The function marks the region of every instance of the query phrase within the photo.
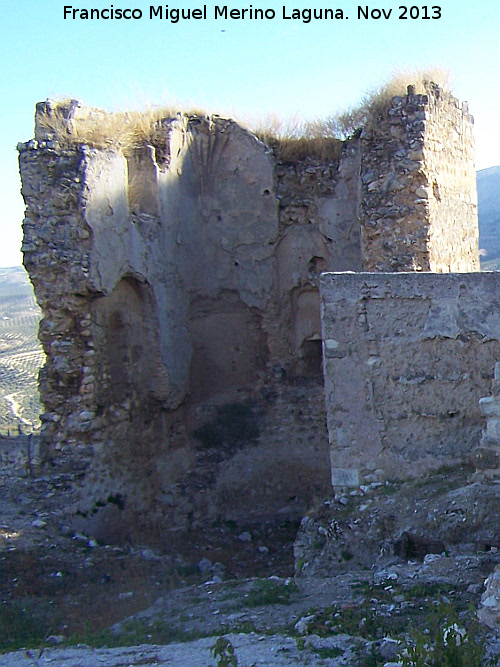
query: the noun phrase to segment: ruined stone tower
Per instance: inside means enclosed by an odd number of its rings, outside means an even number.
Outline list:
[[[467,103],[461,103],[434,84],[428,83],[425,94],[415,94],[412,85],[405,97],[394,97],[388,112],[370,119],[361,139],[362,150],[360,223],[363,253],[363,269],[367,271],[411,271],[458,272],[479,271],[476,178],[474,163],[473,119],[468,112]]]
[[[48,359],[40,377],[44,455],[86,447],[93,453],[85,500],[88,506],[121,496],[123,513],[144,511],[166,525],[179,527],[211,517],[250,518],[300,515],[315,495],[323,495],[329,489],[329,458],[324,407],[319,280],[321,272],[374,270],[473,271],[479,268],[471,116],[452,96],[430,83],[425,94],[394,98],[388,113],[370,121],[360,138],[332,143],[329,151],[284,157],[230,119],[178,115],[158,123],[148,143],[123,150],[111,144],[94,147],[77,139],[79,127],[99,125],[104,115],[74,102],[58,110],[63,122],[62,136],[47,130],[46,119],[56,112],[49,102],[38,105],[35,139],[19,146],[26,215],[24,223],[24,260],[44,315],[39,332]]]

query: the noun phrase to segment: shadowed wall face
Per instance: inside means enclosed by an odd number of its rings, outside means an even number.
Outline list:
[[[149,285],[134,278],[128,277],[120,280],[109,295],[95,299],[93,303],[93,327],[95,331],[94,339],[98,352],[100,377],[97,383],[98,388],[96,397],[97,405],[102,407],[113,404],[119,404],[129,401],[140,404],[153,398],[160,402],[166,399],[165,393],[168,388],[168,376],[167,371],[161,360],[158,338],[158,322],[153,293]]]

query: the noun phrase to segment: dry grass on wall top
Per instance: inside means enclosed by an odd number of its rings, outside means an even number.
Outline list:
[[[420,70],[399,70],[395,72],[380,86],[364,94],[358,104],[327,116],[303,123],[302,137],[344,140],[354,136],[366,127],[374,128],[380,121],[384,119],[392,103],[393,98],[397,96],[406,96],[408,85],[413,85],[415,94],[426,94],[428,83],[433,83],[446,90],[452,90],[453,77],[450,72],[443,68],[436,67]]]
[[[251,131],[262,141],[274,150],[278,159],[284,162],[292,162],[310,157],[325,161],[337,162],[340,157],[344,141],[353,137],[366,127],[372,129],[386,116],[394,97],[406,95],[408,86],[413,84],[415,94],[426,94],[426,85],[431,82],[446,90],[450,90],[452,86],[452,74],[443,68],[436,67],[419,70],[397,70],[379,87],[366,93],[358,104],[338,112],[311,120],[304,120],[297,116],[293,116],[286,119],[273,115],[257,123],[247,123]]]
[[[343,140],[333,128],[318,120],[311,121],[303,119],[296,115],[285,118],[273,114],[260,121],[248,121],[244,123],[254,135],[273,150],[278,160],[285,163],[292,162],[309,158],[317,159],[321,162],[339,162],[343,144]]]
[[[452,74],[443,68],[436,67],[418,70],[397,70],[380,86],[364,94],[358,104],[332,114],[312,120],[305,120],[296,115],[285,119],[275,115],[268,116],[264,121],[246,123],[254,134],[266,144],[276,149],[282,159],[298,159],[310,155],[320,157],[339,156],[343,140],[351,138],[369,124],[373,125],[383,118],[389,109],[395,96],[406,96],[408,85],[413,85],[416,94],[426,94],[426,84],[431,82],[446,90],[452,89]]]
[[[405,96],[409,84],[413,85],[417,94],[426,92],[426,83],[433,82],[446,89],[450,88],[451,74],[443,69],[435,68],[425,70],[396,72],[381,86],[363,96],[359,104],[321,118],[306,120],[293,116],[286,119],[273,115],[260,122],[245,122],[241,123],[274,151],[278,160],[288,162],[309,158],[332,162],[339,160],[344,141],[367,127],[374,129],[390,108],[394,96]],[[140,111],[123,111],[107,113],[98,109],[85,109],[85,116],[68,119],[68,113],[71,106],[79,103],[71,100],[62,100],[37,117],[37,126],[49,138],[55,139],[62,149],[81,144],[97,148],[114,148],[126,152],[149,143],[155,143],[155,136],[161,131],[163,123],[179,116],[208,117],[207,112],[199,109],[180,110],[171,106],[152,106]]]
[[[348,129],[350,120],[359,127],[368,127],[374,130],[378,123],[386,116],[395,96],[405,96],[409,85],[413,85],[415,94],[425,94],[429,83],[437,84],[441,88],[448,91],[452,89],[453,78],[449,70],[437,67],[420,70],[398,70],[378,88],[366,93],[357,107],[343,112],[345,116],[344,120]]]
[[[89,109],[85,117],[68,119],[68,101],[60,101],[55,107],[37,116],[37,126],[45,133],[55,139],[61,148],[69,148],[73,146],[82,144],[97,148],[116,148],[124,151],[149,143],[157,130],[161,127],[162,121],[173,118],[177,115],[177,111],[170,107],[152,108],[141,111],[128,111],[107,113],[98,109]]]

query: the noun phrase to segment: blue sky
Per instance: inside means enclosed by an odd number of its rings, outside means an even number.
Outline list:
[[[314,116],[324,115],[356,103],[362,94],[387,78],[395,68],[410,69],[440,65],[453,71],[455,96],[468,101],[475,120],[477,169],[500,164],[500,133],[497,128],[500,105],[500,87],[497,83],[500,66],[500,11],[492,1],[472,3],[461,0],[434,0],[437,5],[405,5],[428,8],[428,15],[438,13],[431,8],[441,6],[441,19],[399,19],[404,1],[361,2],[361,7],[392,9],[390,19],[357,19],[358,4],[348,0],[311,0],[231,2],[228,9],[258,8],[275,10],[276,19],[213,20],[215,6],[223,7],[225,3],[178,0],[168,4],[169,8],[207,8],[207,20],[184,20],[177,23],[148,17],[150,4],[139,0],[82,0],[70,5],[70,0],[4,0],[0,9],[0,51],[2,59],[0,122],[0,181],[2,240],[0,247],[0,267],[20,264],[21,225],[24,207],[19,191],[15,145],[32,137],[34,103],[49,97],[75,96],[86,104],[112,110],[158,103],[191,104],[228,115],[252,117],[270,114]],[[80,9],[135,8],[143,11],[142,20],[65,20],[62,13],[65,5]],[[341,8],[349,19],[305,22],[282,18],[283,6],[289,16],[294,9]]]

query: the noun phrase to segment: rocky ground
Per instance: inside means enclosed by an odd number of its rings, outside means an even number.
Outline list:
[[[478,622],[476,611],[487,605],[495,626],[495,594],[485,595],[485,580],[500,562],[500,487],[472,477],[467,467],[441,471],[428,479],[367,487],[326,500],[308,513],[299,526],[290,521],[256,526],[217,525],[183,536],[160,551],[145,545],[110,546],[76,530],[72,515],[82,471],[62,463],[38,472],[27,467],[27,438],[6,438],[0,441],[0,574],[0,647],[0,665],[129,666],[152,664],[196,667],[310,665],[373,667],[401,664],[471,666],[499,663],[500,650],[496,631]]]

